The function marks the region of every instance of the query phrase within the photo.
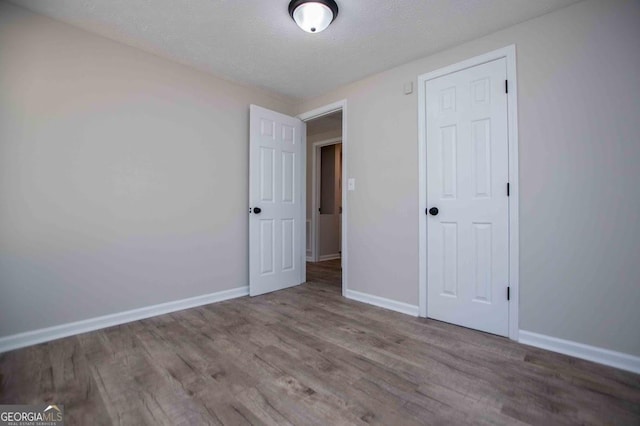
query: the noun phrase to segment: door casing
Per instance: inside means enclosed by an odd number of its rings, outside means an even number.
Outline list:
[[[509,201],[509,282],[511,301],[509,305],[509,339],[518,340],[519,324],[519,218],[518,152],[516,51],[515,44],[418,76],[418,128],[419,202],[418,218],[419,240],[418,250],[419,260],[419,315],[427,318],[427,217],[426,213],[427,205],[426,132],[426,81],[502,58],[506,58],[508,87],[507,104],[508,141],[509,151],[508,161],[510,192]]]

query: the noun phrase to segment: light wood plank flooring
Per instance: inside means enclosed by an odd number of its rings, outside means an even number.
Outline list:
[[[573,424],[640,425],[640,376],[515,343],[509,340],[431,320],[418,319],[341,298],[339,261],[309,264],[308,284],[256,298],[247,297],[152,318],[6,353],[0,356],[0,403],[65,403],[67,424],[185,425],[216,424],[240,425],[244,424],[327,425],[358,424],[407,425],[422,424],[529,424],[550,425]]]

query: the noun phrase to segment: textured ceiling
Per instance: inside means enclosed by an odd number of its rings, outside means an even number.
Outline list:
[[[338,17],[328,29],[318,34],[308,34],[299,29],[287,14],[288,0],[11,0],[16,4],[73,25],[237,82],[256,86],[299,99],[314,97],[342,85],[407,62],[566,6],[579,0],[337,0],[340,8]]]

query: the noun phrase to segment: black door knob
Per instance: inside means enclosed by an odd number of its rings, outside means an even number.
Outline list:
[[[261,208],[257,207],[256,206],[253,210],[253,211],[255,214],[259,214],[261,212]]]
[[[433,207],[428,210],[429,214],[433,215],[434,216],[438,215],[439,211],[437,207]]]

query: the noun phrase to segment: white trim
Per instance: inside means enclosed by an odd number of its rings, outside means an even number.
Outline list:
[[[353,290],[347,290],[345,296],[346,298],[380,307],[412,316],[417,317],[419,313],[419,307],[405,303],[360,292]]]
[[[341,258],[341,254],[339,253],[334,253],[336,254],[331,254],[323,255],[318,257],[318,262],[326,261],[330,260],[339,259]]]
[[[301,173],[301,195],[302,207],[301,218],[306,219],[306,200],[307,195],[306,190],[307,186],[306,179],[307,178],[306,173],[307,153],[306,122],[302,121],[302,127],[301,142],[302,146],[301,159],[302,168]],[[305,230],[302,236],[303,241],[301,245],[302,251],[300,259],[301,259],[300,283],[306,283],[306,261],[307,257],[306,226],[306,221],[305,223]]]
[[[320,261],[319,248],[319,238],[317,237],[319,234],[319,216],[318,212],[320,181],[318,178],[320,171],[318,166],[321,158],[318,155],[318,149],[324,146],[333,145],[340,143],[342,143],[342,137],[325,140],[313,143],[312,156],[312,203],[311,208],[312,212],[311,221],[311,256],[314,262]]]
[[[509,152],[509,181],[510,185],[509,208],[509,239],[510,246],[509,275],[510,293],[512,300],[509,306],[509,338],[513,340],[519,339],[519,237],[519,171],[518,112],[517,104],[518,98],[517,70],[516,65],[516,49],[515,44],[504,48],[507,65],[508,93],[507,95]]]
[[[186,309],[249,295],[249,286],[245,286],[209,294],[145,307],[88,319],[60,325],[17,334],[0,338],[0,353],[62,338],[118,325]]]
[[[418,136],[419,204],[418,219],[419,241],[418,247],[419,263],[419,312],[421,317],[427,317],[427,260],[426,193],[427,184],[426,161],[426,110],[425,106],[426,96],[425,83],[429,80],[501,58],[506,58],[507,66],[507,76],[509,90],[507,100],[509,151],[509,178],[510,186],[509,209],[509,275],[511,291],[511,303],[509,303],[509,339],[518,340],[519,326],[519,224],[518,137],[516,55],[516,45],[511,45],[425,74],[419,76],[418,81]]]
[[[347,100],[345,99],[333,103],[298,115],[299,120],[307,121],[342,110],[342,151],[343,155],[342,170],[342,205],[343,209],[342,214],[341,257],[342,275],[342,295],[346,296],[348,285],[348,242],[347,238],[348,222],[348,214],[347,191],[346,183],[348,179],[347,169],[348,159],[348,139],[347,124],[348,120],[347,107]],[[304,162],[304,167],[303,174],[306,179],[306,162]],[[306,144],[306,137],[304,143]]]
[[[346,99],[339,101],[315,109],[298,115],[299,119],[306,122],[307,121],[318,118],[342,110],[343,112],[343,122],[344,124],[344,111],[347,103]],[[343,130],[345,130],[345,126],[343,125]]]
[[[305,250],[307,262],[309,259],[313,259],[313,248],[312,241],[313,243],[312,234],[312,229],[311,227],[312,223],[311,219],[306,219],[305,224]]]
[[[519,330],[519,343],[564,354],[575,357],[640,374],[640,357],[597,347],[576,342],[540,334],[523,330]]]
[[[418,296],[419,316],[427,318],[427,231],[426,212],[427,208],[426,193],[427,184],[426,173],[426,94],[425,85],[426,81],[423,76],[419,76],[418,81],[418,167],[419,192],[418,197],[419,202],[418,221],[418,255],[419,259],[418,282],[418,288],[419,292]]]

